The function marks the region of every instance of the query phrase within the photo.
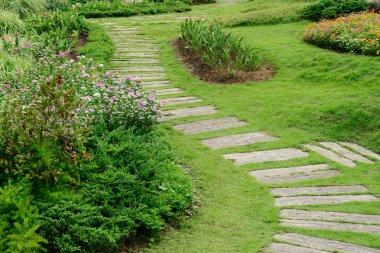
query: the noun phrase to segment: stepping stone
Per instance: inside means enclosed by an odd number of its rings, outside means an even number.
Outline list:
[[[138,77],[142,79],[140,80],[151,80],[164,78],[166,75],[163,73],[148,74],[136,73],[127,73],[113,72],[119,75],[116,75],[119,77],[129,75],[133,77]]]
[[[380,215],[371,215],[352,213],[344,213],[338,212],[320,211],[308,210],[286,209],[282,209],[280,212],[280,217],[284,219],[303,220],[309,220],[332,221],[336,221],[354,223],[380,224]]]
[[[310,145],[305,145],[303,146],[327,158],[331,160],[346,166],[351,167],[355,167],[356,165],[354,162],[349,159],[346,158],[339,155],[334,152],[324,148],[318,146]]]
[[[148,82],[144,82],[143,84],[144,88],[154,88],[163,87],[171,85],[170,81],[152,81]]]
[[[328,170],[328,164],[317,164],[315,165],[311,165],[295,167],[270,169],[266,170],[251,171],[249,175],[256,177],[257,180],[263,183],[269,184],[270,183],[281,183],[294,182],[312,179],[326,178],[338,175],[341,172],[334,170]]]
[[[183,97],[171,98],[157,100],[158,103],[163,106],[178,105],[195,103],[200,102],[201,102],[204,100],[191,96],[187,97]]]
[[[322,229],[338,231],[347,231],[367,233],[376,234],[380,234],[380,226],[374,225],[357,224],[347,223],[328,222],[322,221],[299,220],[289,220],[283,219],[279,221],[281,225],[289,227],[293,227],[313,229]]]
[[[161,66],[151,66],[149,67],[120,67],[110,68],[110,70],[115,70],[121,72],[141,72],[158,71],[164,71],[164,68]]]
[[[179,88],[172,88],[170,89],[163,89],[152,91],[156,94],[154,95],[164,95],[175,94],[179,94],[184,92],[185,91]]]
[[[214,138],[202,140],[202,143],[207,146],[214,149],[245,145],[250,144],[261,142],[269,142],[278,140],[278,138],[270,136],[267,134],[263,132],[250,132],[252,133],[234,134],[236,135],[225,136]]]
[[[325,147],[332,150],[337,153],[351,160],[360,162],[368,164],[373,162],[370,160],[343,147],[336,143],[332,142],[320,142],[318,143]]]
[[[161,62],[157,59],[122,59],[124,60],[118,59],[120,60],[114,60],[110,62],[113,63],[118,64],[127,63],[131,65],[146,64],[153,63],[157,63]]]
[[[380,160],[380,155],[377,154],[372,151],[365,148],[356,144],[347,142],[341,142],[339,143],[354,150],[362,154],[363,155]]]
[[[285,148],[281,149],[271,150],[258,151],[246,153],[241,153],[227,154],[223,155],[225,159],[235,160],[235,165],[241,165],[251,163],[257,163],[271,161],[281,161],[304,157],[308,156],[308,153],[298,149],[292,148]]]
[[[273,242],[273,244],[272,242],[268,248],[268,249],[270,252],[279,253],[331,253],[327,251],[322,251],[320,250],[303,247],[291,245],[289,244]]]
[[[193,116],[207,115],[216,113],[218,111],[212,106],[198,106],[200,107],[195,107],[179,109],[171,110],[162,112],[162,117],[158,120],[161,122],[167,121],[173,119],[186,117]]]
[[[288,196],[309,195],[314,195],[319,194],[317,195],[330,194],[338,194],[355,193],[359,193],[368,192],[368,189],[366,187],[358,185],[353,185],[355,186],[336,186],[314,187],[300,187],[278,188],[272,188],[270,189],[271,193],[275,196]]]
[[[313,205],[330,204],[334,204],[350,202],[364,202],[377,201],[379,200],[375,197],[371,195],[340,195],[338,196],[304,196],[284,197],[276,198],[275,201],[275,206],[281,206],[304,205]]]
[[[208,132],[227,129],[230,128],[234,127],[243,126],[247,124],[246,122],[242,121],[235,117],[226,117],[224,118],[220,118],[214,119],[195,122],[175,125],[173,127],[178,130],[182,131],[188,134],[192,134]]]
[[[331,252],[358,253],[380,253],[380,250],[372,248],[357,245],[343,242],[316,237],[304,235],[293,233],[287,233],[283,234],[278,234],[274,236],[275,239],[284,242],[296,245],[307,248],[312,249]],[[288,253],[299,253],[296,251],[285,251]],[[282,251],[275,251],[276,253]]]
[[[116,55],[120,57],[122,56],[123,57],[133,57],[150,58],[154,58],[158,57],[158,54],[146,53],[120,53]]]
[[[131,48],[124,47],[120,48],[116,48],[115,54],[121,53],[138,52],[157,52],[161,51],[159,49],[151,48]]]

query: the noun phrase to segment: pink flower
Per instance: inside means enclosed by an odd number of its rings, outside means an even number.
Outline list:
[[[153,106],[152,109],[153,111],[157,111],[158,107],[157,109],[157,106]]]
[[[12,88],[11,87],[9,84],[5,87],[8,89]]]
[[[149,96],[148,100],[151,101],[155,100],[154,99],[154,97],[153,96]]]
[[[64,57],[68,55],[68,52],[63,52],[59,54],[59,57]]]
[[[130,81],[131,80],[131,76],[129,75],[127,75],[126,78],[126,80]]]
[[[135,81],[140,81],[140,78],[139,77],[135,77]]]

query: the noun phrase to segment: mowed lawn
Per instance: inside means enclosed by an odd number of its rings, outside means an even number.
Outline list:
[[[380,162],[373,165],[361,165],[353,169],[342,167],[315,154],[306,158],[280,162],[270,162],[259,164],[250,164],[238,167],[223,159],[222,154],[226,153],[278,148],[295,147],[302,148],[302,144],[311,143],[318,141],[352,141],[380,153],[380,58],[338,53],[310,45],[302,41],[302,33],[308,22],[303,21],[294,23],[238,27],[225,29],[245,38],[246,43],[257,48],[264,62],[275,66],[278,73],[270,80],[256,83],[236,84],[209,84],[198,81],[178,59],[171,44],[172,40],[179,36],[179,23],[167,24],[143,24],[143,30],[151,37],[159,41],[162,50],[161,59],[174,86],[187,91],[179,96],[189,95],[201,98],[206,102],[193,105],[212,104],[220,111],[214,115],[197,117],[197,120],[215,118],[223,116],[235,116],[248,122],[247,126],[209,133],[188,136],[174,130],[168,125],[167,130],[173,142],[178,159],[189,170],[194,179],[199,200],[193,215],[186,220],[178,230],[172,229],[167,232],[159,243],[153,243],[147,252],[258,252],[270,243],[274,234],[280,231],[292,231],[380,248],[380,236],[357,233],[282,228],[278,223],[278,208],[274,206],[274,200],[267,187],[248,175],[249,171],[259,169],[289,167],[323,162],[342,172],[339,176],[327,179],[320,179],[282,185],[287,186],[350,185],[359,184],[368,187],[370,193],[380,197]],[[265,131],[281,139],[276,142],[262,143],[218,150],[209,150],[198,141],[207,138],[251,131]],[[327,206],[308,206],[301,209],[313,209],[374,214],[380,213],[380,202],[371,203],[351,203]],[[217,11],[205,12],[203,5],[200,15],[218,16]],[[195,121],[194,117],[171,121],[177,123]],[[112,19],[121,24],[129,24],[130,20]],[[168,109],[189,107],[185,105],[166,108]],[[188,16],[198,14],[196,7]]]

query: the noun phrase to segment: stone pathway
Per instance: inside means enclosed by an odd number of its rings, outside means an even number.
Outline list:
[[[297,159],[301,162],[312,152],[317,154],[326,159],[326,163],[314,164],[305,164],[301,166],[278,168],[250,171],[249,174],[264,184],[269,184],[270,190],[275,200],[275,205],[280,208],[280,223],[285,227],[359,232],[380,235],[380,215],[369,215],[354,213],[347,213],[303,210],[298,208],[309,205],[331,205],[339,203],[355,202],[359,204],[365,202],[379,201],[378,197],[372,196],[364,185],[343,185],[296,187],[280,187],[280,184],[327,178],[331,178],[340,174],[340,170],[332,168],[332,165],[343,166],[353,169],[360,163],[371,164],[380,159],[380,155],[353,143],[319,142],[311,144],[304,144],[302,148],[286,147],[268,150],[254,150],[247,152],[222,154],[225,159],[232,160],[237,166],[268,162],[285,161]],[[196,103],[206,103],[203,99],[192,96],[178,96],[186,93],[184,89],[172,87],[171,81],[166,78],[165,68],[160,64],[159,55],[160,50],[156,41],[145,36],[138,26],[128,27],[104,22],[116,47],[116,52],[109,69],[123,79],[125,75],[135,75],[141,78],[144,88],[151,90],[152,94],[165,97],[157,99],[161,106],[186,106],[188,107],[161,111],[160,122],[167,122],[175,119],[191,117],[191,122],[172,125],[175,129],[191,135],[221,131],[235,128],[238,132],[240,127],[246,126],[247,122],[240,120],[236,117],[217,117],[218,110],[212,105],[196,106]],[[274,236],[274,240],[266,250],[278,253],[312,253],[335,252],[380,253],[380,250],[323,238],[303,235],[294,233],[282,233]],[[277,142],[281,139],[266,132],[245,132],[231,135],[215,137],[201,140],[203,144],[212,149],[219,149],[250,145],[257,143]],[[197,116],[208,115],[213,119],[196,121]],[[143,22],[163,22],[154,20],[153,16]],[[134,19],[144,21],[147,17],[138,17]],[[173,22],[172,18],[166,22]]]

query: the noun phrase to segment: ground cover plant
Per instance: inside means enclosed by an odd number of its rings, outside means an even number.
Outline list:
[[[177,48],[184,56],[189,55],[186,61],[190,63],[195,67],[195,63],[199,62],[196,72],[204,80],[208,81],[231,82],[238,82],[247,79],[251,79],[258,80],[268,78],[272,72],[269,68],[262,72],[257,72],[260,68],[259,56],[256,50],[245,45],[242,38],[223,31],[220,26],[214,22],[210,22],[190,19],[181,23],[180,30],[181,35],[179,41],[177,41]]]
[[[367,2],[364,0],[321,0],[319,2],[306,7],[299,13],[303,16],[301,17],[315,21],[323,19],[331,19],[336,18],[339,16],[346,15],[353,12],[361,12],[367,10]]]
[[[352,14],[348,16],[339,18],[332,20],[323,21],[316,23],[309,24],[303,35],[304,40],[315,45],[332,49],[344,52],[352,52],[360,54],[373,55],[373,56],[380,55],[380,14],[372,13],[364,13],[360,14]]]

